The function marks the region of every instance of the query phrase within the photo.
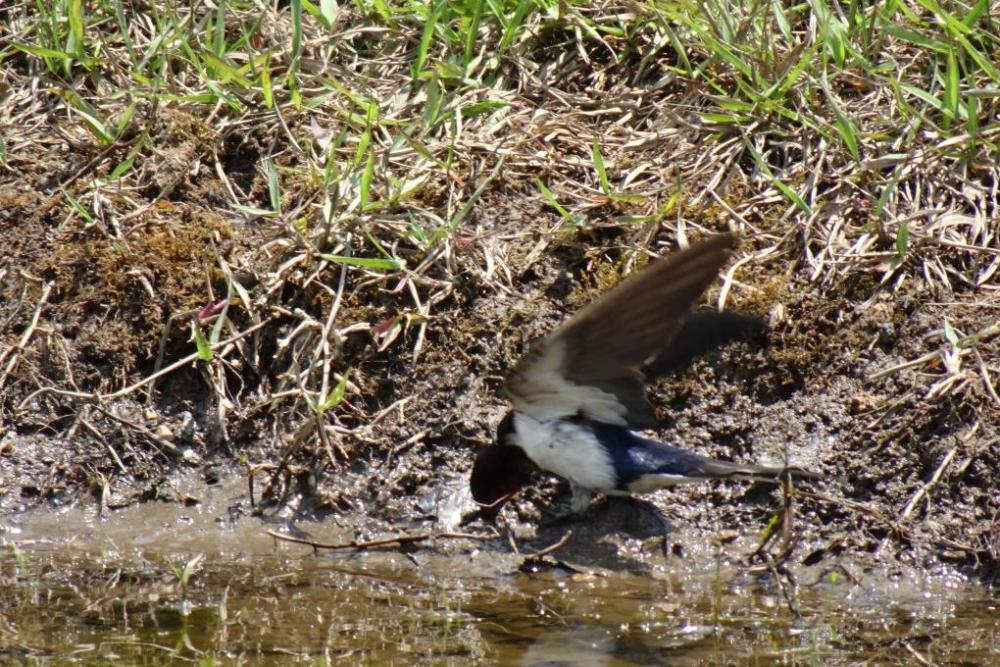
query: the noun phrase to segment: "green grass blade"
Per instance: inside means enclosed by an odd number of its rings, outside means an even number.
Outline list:
[[[382,258],[370,258],[347,256],[324,254],[318,254],[324,260],[339,265],[351,266],[382,271],[393,271],[401,268],[400,264],[397,260]]]
[[[760,154],[748,140],[744,139],[744,145],[753,158],[758,167],[761,171],[783,195],[796,205],[807,216],[812,215],[812,208],[802,199],[800,195],[775,176],[769,166]]]
[[[192,325],[198,358],[205,362],[211,362],[213,358],[213,352],[211,346],[205,337],[200,327],[196,322],[192,322]]]
[[[360,179],[360,208],[362,211],[366,210],[369,204],[371,195],[371,185],[373,180],[375,157],[373,151],[368,154],[366,163]]]
[[[954,49],[950,49],[946,59],[944,102],[943,107],[945,123],[946,129],[957,116],[959,112],[959,80],[960,76],[958,63]]]
[[[895,245],[898,256],[901,258],[905,257],[908,249],[908,240],[909,236],[908,231],[908,225],[904,222],[899,225],[895,241]]]
[[[96,222],[90,212],[83,206],[81,202],[74,197],[67,191],[61,187],[61,189],[65,197],[73,209],[84,221],[86,226],[91,226]]]
[[[225,33],[226,25],[225,21],[226,15],[226,0],[216,0],[215,26],[214,27],[213,44],[214,54],[221,58],[226,54],[226,46]]]
[[[540,178],[536,176],[536,182],[543,197],[559,214],[564,220],[570,221],[574,221],[574,216],[558,202],[554,195]]]
[[[463,54],[463,65],[467,74],[470,63],[475,55],[477,39],[480,25],[486,0],[471,0],[473,4],[473,12],[466,30]]]
[[[317,413],[321,414],[339,405],[343,398],[346,392],[347,384],[350,371],[343,373],[334,389],[327,398],[320,403],[314,405],[314,409]]]
[[[274,214],[280,215],[282,210],[281,205],[281,199],[279,178],[277,169],[272,161],[268,160],[266,164],[268,181],[268,189],[271,208]]]
[[[413,66],[412,76],[415,81],[422,73],[427,60],[430,47],[436,28],[437,23],[442,10],[446,5],[446,0],[439,0],[430,11],[424,24],[417,50],[416,59]]]
[[[84,47],[84,22],[83,15],[82,0],[70,0],[67,7],[69,28],[66,50],[82,63],[87,60]]]
[[[610,196],[612,192],[605,165],[597,137],[595,137],[591,146],[591,152],[592,162],[597,173],[602,190],[606,195]]]
[[[534,0],[520,0],[512,18],[508,21],[504,29],[502,37],[498,45],[498,51],[502,53],[509,49],[519,35],[523,32],[525,21],[529,14],[534,10],[536,6]]]
[[[303,37],[302,22],[302,0],[291,0],[290,4],[290,8],[292,24],[292,50],[291,54],[292,68],[297,70],[298,62],[302,52],[302,41]]]

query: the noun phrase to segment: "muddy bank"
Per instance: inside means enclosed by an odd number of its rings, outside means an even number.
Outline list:
[[[210,479],[237,457],[248,463],[238,474],[255,482],[256,501],[269,513],[281,507],[406,527],[429,517],[422,497],[467,475],[476,448],[488,444],[503,408],[502,376],[533,340],[603,289],[605,277],[632,255],[617,246],[627,238],[615,228],[599,232],[551,237],[537,235],[511,240],[507,252],[528,252],[543,241],[549,249],[501,289],[474,269],[484,256],[469,248],[461,256],[471,269],[436,304],[431,318],[403,327],[388,345],[380,332],[388,305],[363,305],[345,289],[344,313],[369,324],[345,335],[341,350],[353,360],[342,406],[320,435],[315,417],[274,409],[263,390],[281,379],[273,354],[294,323],[278,316],[241,342],[240,363],[190,360],[160,379],[151,393],[146,383],[114,399],[55,387],[72,376],[78,389],[111,385],[86,381],[96,372],[90,350],[103,341],[71,333],[74,292],[54,291],[40,309],[64,308],[59,324],[39,333],[23,355],[3,399],[8,418],[0,465],[3,511],[14,512],[43,503],[92,503],[110,510],[152,500],[171,500],[170,479],[193,470]],[[999,538],[996,419],[978,358],[995,351],[997,337],[980,340],[975,349],[952,345],[942,327],[940,298],[906,282],[890,290],[853,279],[824,288],[795,276],[776,285],[774,273],[785,261],[751,263],[739,276],[749,286],[729,297],[729,306],[770,318],[768,342],[737,343],[697,361],[692,368],[650,389],[662,423],[657,436],[711,456],[739,461],[786,460],[827,473],[836,481],[807,485],[796,501],[796,530],[811,548],[798,550],[794,558],[847,552],[858,558],[897,557],[917,566],[944,560],[991,582]],[[773,490],[742,484],[716,484],[659,492],[652,499],[673,522],[707,533],[762,530],[782,502]],[[542,480],[506,511],[515,524],[530,524],[558,500],[560,488]],[[991,309],[970,307],[951,330],[980,331],[989,327]],[[160,326],[167,342],[161,367],[179,359],[194,344]],[[8,322],[28,320],[33,289],[21,282],[21,303],[8,302]],[[150,376],[157,362],[153,355],[119,370],[134,383]],[[482,228],[477,237],[490,244],[502,230]],[[155,339],[145,324],[132,322],[147,342]],[[143,346],[121,334],[115,345]],[[752,236],[744,243],[747,257],[756,244]],[[91,317],[81,305],[79,323]],[[18,281],[8,272],[9,289]]]

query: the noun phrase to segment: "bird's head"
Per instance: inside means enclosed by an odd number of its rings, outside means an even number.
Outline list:
[[[523,449],[516,444],[516,432],[514,426],[514,412],[508,412],[498,425],[495,444],[484,447],[477,453],[470,479],[470,486],[473,497],[477,502],[486,505],[491,505],[522,488],[537,467],[528,457]]]

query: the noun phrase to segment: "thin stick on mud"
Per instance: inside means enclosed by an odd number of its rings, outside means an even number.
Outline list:
[[[888,518],[878,511],[858,502],[843,498],[835,498],[818,492],[798,491],[801,497],[828,503],[835,506],[856,511],[865,515],[883,525],[894,536],[901,541],[913,544],[922,543],[946,547],[978,557],[982,555],[989,556],[989,550],[985,547],[978,547],[962,543],[946,538],[921,538],[913,533],[913,531]]]
[[[557,542],[536,552],[528,558],[541,558],[557,550],[566,544],[572,536],[574,531],[568,530]]]
[[[970,441],[979,430],[980,422],[977,421],[966,434],[961,438],[961,442],[950,449],[927,482],[920,486],[907,503],[899,517],[900,520],[906,520],[914,510],[920,499],[927,495],[931,487],[938,483],[953,460],[960,446]],[[885,536],[876,552],[876,556],[879,556],[887,545],[889,537]]]
[[[195,352],[169,365],[158,372],[146,377],[135,383],[119,390],[106,394],[84,392],[64,390],[49,386],[40,388],[30,394],[19,403],[17,407],[18,412],[24,409],[38,396],[50,393],[56,395],[88,400],[100,400],[117,398],[128,394],[183,366],[193,362],[199,358],[199,353]],[[274,318],[268,318],[227,339],[221,341],[211,346],[213,351],[221,349],[271,324]]]
[[[438,539],[468,539],[480,541],[495,539],[497,535],[483,535],[468,533],[427,533],[412,535],[400,535],[381,539],[366,541],[353,540],[346,543],[323,543],[301,538],[293,537],[269,530],[265,533],[277,540],[310,546],[315,550],[345,550],[349,549],[360,550],[374,549],[395,544],[400,546]]]
[[[2,375],[0,375],[0,388],[3,387],[8,377],[15,367],[18,359],[18,353],[25,348],[31,338],[37,327],[41,313],[45,304],[48,300],[54,284],[50,281],[45,283],[30,324],[25,330],[17,344],[13,347],[7,349],[0,352],[0,363],[2,363],[6,356],[10,353],[15,351]]]

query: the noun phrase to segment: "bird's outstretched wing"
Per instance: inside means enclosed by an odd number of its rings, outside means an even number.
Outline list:
[[[519,361],[507,379],[506,390],[515,409],[542,421],[579,414],[596,421],[635,428],[651,427],[655,422],[654,412],[645,395],[644,377],[640,369],[668,346],[681,327],[695,302],[715,278],[738,241],[733,234],[721,234],[707,239],[662,259],[655,260],[582,310],[538,344]]]

